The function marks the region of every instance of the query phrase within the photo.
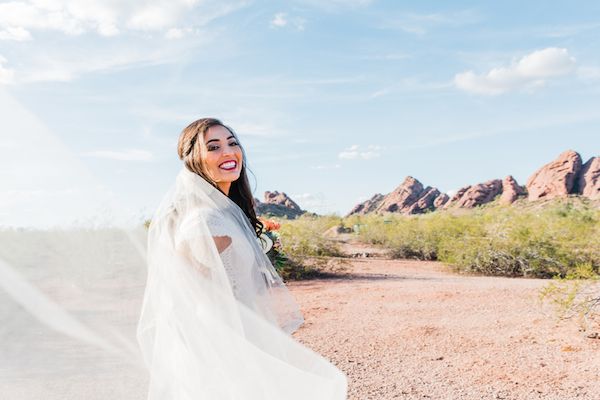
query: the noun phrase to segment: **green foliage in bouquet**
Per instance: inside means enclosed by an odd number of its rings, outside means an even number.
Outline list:
[[[280,238],[278,233],[274,231],[267,231],[263,233],[273,242],[273,246],[271,248],[266,254],[274,267],[279,270],[283,269],[287,260],[286,256],[283,252]]]

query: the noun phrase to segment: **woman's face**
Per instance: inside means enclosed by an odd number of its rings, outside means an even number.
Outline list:
[[[204,136],[204,145],[201,152],[205,168],[209,176],[225,194],[228,194],[231,183],[239,178],[243,160],[242,152],[237,140],[228,129],[219,125],[209,127]]]

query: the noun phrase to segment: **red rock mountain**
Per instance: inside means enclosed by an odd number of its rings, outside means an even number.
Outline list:
[[[593,199],[600,199],[600,157],[593,157],[583,165],[578,177],[576,184],[577,184],[577,192],[583,196]]]
[[[407,176],[400,186],[387,195],[377,194],[365,202],[357,204],[347,215],[374,213],[395,212],[405,214],[416,214],[443,208],[472,208],[492,201],[498,198],[501,204],[511,204],[520,198],[525,198],[529,201],[574,195],[578,195],[592,199],[600,199],[600,157],[593,157],[583,164],[580,154],[572,150],[567,150],[559,155],[554,161],[546,164],[533,173],[527,181],[525,187],[518,185],[517,181],[510,175],[506,176],[503,180],[495,179],[461,188],[451,197],[435,188],[426,186],[411,176]]]
[[[267,190],[264,194],[264,203],[255,198],[254,200],[255,204],[255,209],[258,215],[271,215],[281,217],[286,217],[289,219],[293,219],[305,213],[307,211],[302,210],[299,205],[292,200],[286,193],[275,191],[271,192]]]
[[[520,196],[525,194],[525,188],[519,185],[515,179],[509,174],[502,182],[502,192],[500,198],[500,202],[503,204],[511,204]]]
[[[471,208],[492,201],[496,196],[502,192],[502,181],[498,179],[488,181],[463,188],[458,191],[459,196],[454,196],[445,206],[445,208],[454,206],[464,208]]]
[[[358,204],[351,210],[350,214],[366,214],[372,212],[374,212],[382,201],[384,197],[383,195],[378,193],[366,201]]]
[[[572,193],[576,180],[577,176],[582,166],[582,161],[580,156],[576,151],[568,150],[559,155],[557,159],[545,165],[535,172],[528,180],[526,186],[529,200],[547,199],[556,197],[565,196]]]
[[[418,201],[421,195],[424,191],[423,185],[417,180],[411,176],[407,176],[402,184],[392,192],[383,198],[381,204],[376,208],[376,212],[379,211],[397,212],[406,213],[411,206]]]

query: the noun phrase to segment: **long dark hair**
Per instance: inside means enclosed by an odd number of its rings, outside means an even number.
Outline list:
[[[181,132],[178,143],[178,154],[180,159],[184,161],[185,166],[191,171],[199,175],[216,188],[220,190],[215,182],[210,179],[206,171],[201,155],[201,146],[205,133],[210,127],[217,126],[221,126],[227,129],[233,135],[240,146],[243,157],[241,170],[239,178],[231,183],[228,197],[240,207],[251,223],[256,233],[257,237],[261,235],[264,227],[262,222],[257,218],[254,206],[254,198],[251,191],[249,181],[246,172],[246,155],[244,150],[240,143],[238,138],[234,131],[219,120],[214,118],[202,118],[190,124]]]

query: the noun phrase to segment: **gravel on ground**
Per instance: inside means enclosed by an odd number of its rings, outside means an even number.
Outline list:
[[[540,289],[548,284],[548,280],[458,275],[436,262],[385,259],[376,255],[372,257],[350,259],[346,272],[332,278],[289,282],[287,286],[300,304],[305,318],[305,324],[293,335],[296,339],[326,357],[348,375],[350,400],[382,399],[583,399],[600,400],[600,339],[589,338],[591,330],[583,331],[575,320],[561,320],[553,307],[539,301]],[[372,250],[354,244],[349,247],[359,254]],[[592,329],[599,329],[598,321],[592,321]]]

